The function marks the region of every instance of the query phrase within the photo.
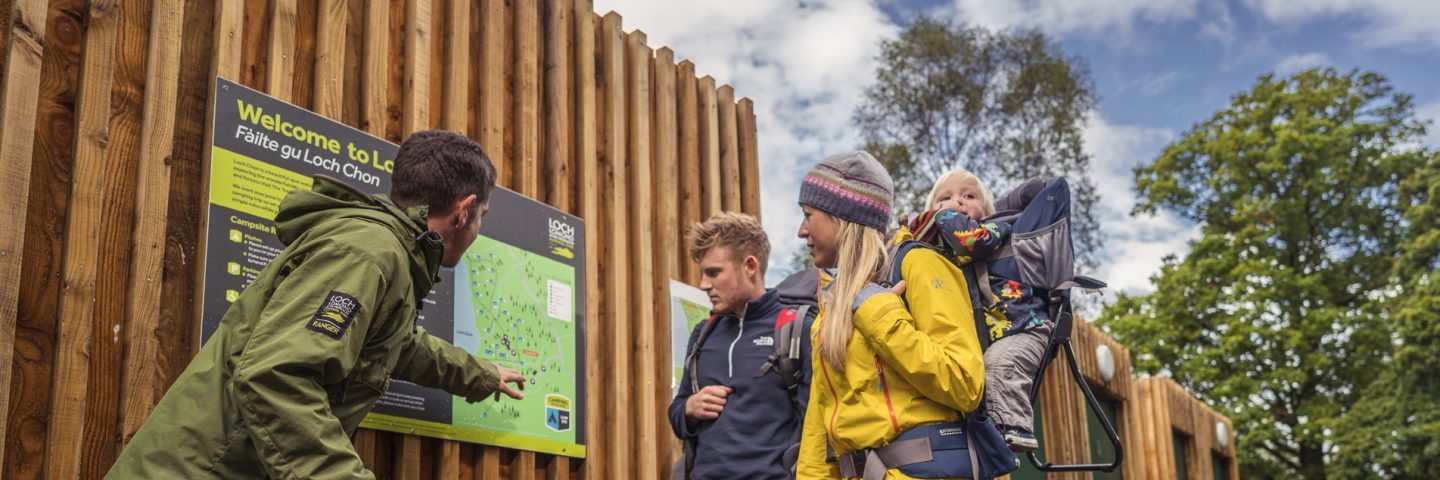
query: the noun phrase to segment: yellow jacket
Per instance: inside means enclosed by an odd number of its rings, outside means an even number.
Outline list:
[[[965,277],[955,265],[930,249],[916,248],[904,257],[900,274],[907,284],[904,294],[910,308],[896,295],[888,292],[872,296],[859,307],[854,316],[855,331],[847,347],[845,371],[836,371],[819,357],[818,334],[827,322],[823,311],[811,327],[813,375],[797,470],[798,478],[840,478],[837,464],[826,461],[827,442],[836,454],[888,445],[901,433],[913,427],[959,420],[962,412],[974,411],[981,399],[984,381],[984,366]],[[889,470],[886,479],[910,479],[897,470]]]

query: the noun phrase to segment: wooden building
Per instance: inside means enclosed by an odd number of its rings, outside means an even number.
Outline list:
[[[661,412],[669,401],[668,278],[697,282],[698,272],[681,252],[682,227],[725,209],[761,215],[754,104],[666,49],[652,47],[641,30],[626,31],[620,14],[596,15],[588,0],[8,0],[0,11],[0,201],[11,213],[0,228],[0,478],[99,478],[198,349],[199,271],[205,210],[212,78],[225,77],[396,143],[411,131],[444,127],[479,140],[501,169],[501,185],[586,219],[587,273],[588,454],[585,460],[362,429],[354,440],[364,460],[381,478],[667,478],[675,444]],[[1127,478],[1153,478],[1182,464],[1199,476],[1211,470],[1207,458],[1233,459],[1233,442],[1220,449],[1205,422],[1225,421],[1163,380],[1132,380],[1124,348],[1084,327],[1076,338],[1087,379],[1114,401],[1129,454],[1124,472]],[[1048,452],[1058,460],[1087,457],[1091,449],[1075,390],[1052,372],[1042,405]],[[1100,343],[1114,348],[1115,377],[1102,380],[1091,357]],[[1184,457],[1143,453],[1167,440],[1184,442]],[[1167,436],[1165,426],[1189,436]]]

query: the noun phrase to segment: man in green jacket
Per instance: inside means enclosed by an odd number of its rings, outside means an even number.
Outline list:
[[[219,327],[153,411],[115,463],[106,478],[274,478],[278,479],[371,478],[349,438],[390,382],[390,376],[454,393],[472,402],[502,393],[519,400],[524,379],[516,372],[475,357],[415,325],[420,303],[435,282],[440,266],[454,267],[477,236],[496,178],[496,171],[479,144],[460,135],[437,130],[414,133],[402,144],[396,159],[390,196],[368,196],[331,178],[316,176],[312,191],[294,191],[283,200],[276,218],[277,234],[287,246],[225,312]]]

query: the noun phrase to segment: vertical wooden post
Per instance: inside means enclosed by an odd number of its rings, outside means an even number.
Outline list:
[[[437,477],[443,479],[457,479],[461,477],[461,445],[458,441],[452,440],[442,440],[441,445],[440,458],[436,470]]]
[[[285,102],[292,102],[293,98],[292,86],[294,71],[294,61],[298,15],[296,0],[271,0],[271,11],[269,67],[267,71],[267,93]]]
[[[41,0],[15,0],[8,8],[3,44],[4,50],[0,52],[0,99],[0,144],[4,146],[0,154],[0,201],[14,212],[22,212],[20,219],[13,219],[0,226],[0,345],[5,345],[0,350],[0,464],[4,464],[4,448],[10,410],[9,404],[20,279],[23,262],[23,245],[26,221],[22,218],[27,209],[43,48],[46,24],[46,3]]]
[[[429,101],[430,77],[432,0],[405,0],[405,55],[404,84],[401,138],[407,137],[412,133],[427,128],[430,123]],[[401,435],[400,458],[396,458],[397,477],[404,479],[418,479],[420,475],[421,439],[413,435]]]
[[[586,382],[586,401],[587,459],[583,465],[585,478],[592,480],[604,478],[606,471],[604,467],[608,448],[603,428],[605,412],[602,345],[607,342],[600,327],[605,322],[601,308],[600,281],[600,208],[599,197],[600,173],[597,156],[595,41],[595,17],[591,0],[575,0],[574,28],[575,114],[574,123],[575,159],[578,169],[578,183],[579,215],[584,219],[587,296],[585,308],[586,328],[585,342]]]
[[[165,229],[169,194],[171,157],[174,146],[175,103],[179,86],[179,71],[183,6],[181,0],[164,0],[153,4],[142,125],[142,137],[140,149],[129,282],[129,302],[126,309],[127,351],[123,381],[124,402],[121,418],[122,443],[127,441],[141,425],[158,401],[165,388],[157,373],[158,366],[154,359],[160,347],[154,333],[159,326],[162,264],[164,257]]]
[[[739,142],[737,132],[738,126],[734,90],[729,84],[719,87],[717,94],[721,179],[722,208],[726,211],[736,212],[741,211],[741,196]]]
[[[494,163],[503,185],[510,174],[505,167],[505,99],[504,70],[506,29],[504,0],[481,0],[480,7],[482,45],[481,60],[478,67],[481,80],[479,113],[479,141]]]
[[[677,74],[679,137],[678,153],[679,157],[679,225],[682,235],[694,224],[702,219],[703,205],[701,151],[700,133],[703,125],[700,119],[698,88],[694,64],[687,60],[679,64]],[[680,263],[683,273],[679,279],[692,285],[698,284],[698,270],[694,263],[683,258]],[[682,246],[682,252],[686,249]]]
[[[445,49],[443,100],[441,104],[441,128],[465,135],[468,128],[469,83],[469,54],[470,2],[466,0],[446,0],[445,10],[446,14]],[[451,479],[459,477],[461,468],[460,456],[461,444],[453,440],[443,440],[441,444],[441,456],[437,471],[439,478]]]
[[[535,453],[530,451],[517,451],[511,459],[509,480],[534,480],[535,476]]]
[[[445,74],[444,93],[442,101],[442,128],[463,134],[467,134],[468,124],[468,109],[470,94],[470,67],[469,63],[471,2],[467,0],[446,0],[447,17],[445,38],[446,52],[446,60],[443,66]]]
[[[512,3],[515,14],[514,36],[515,40],[513,97],[514,101],[513,125],[517,128],[514,136],[515,148],[513,164],[516,168],[516,177],[512,180],[516,190],[531,198],[542,200],[540,182],[540,121],[539,114],[540,92],[540,41],[539,4],[537,0]]]
[[[426,129],[430,121],[429,102],[431,42],[431,0],[406,0],[406,16],[404,102],[402,121],[402,139],[413,132]]]
[[[659,374],[656,384],[649,394],[657,398],[657,409],[650,415],[658,433],[656,458],[659,462],[657,478],[669,478],[672,446],[675,442],[668,427],[668,420],[662,412],[667,407],[671,392],[670,385],[671,328],[669,311],[670,303],[670,279],[677,274],[683,253],[678,243],[680,229],[678,211],[678,135],[676,93],[676,67],[672,50],[667,47],[656,50],[654,61],[654,91],[653,146],[656,184],[655,201],[657,205],[655,213],[659,246],[655,253],[655,280],[656,370]]]
[[[481,454],[479,473],[480,472],[479,478],[486,479],[496,479],[501,478],[500,468],[501,466],[501,458],[503,450],[497,447],[489,446],[485,446]]]
[[[739,147],[740,151],[741,210],[760,219],[762,210],[760,204],[761,178],[758,165],[758,133],[753,101],[748,98],[744,98],[739,101],[737,114],[738,118]]]
[[[721,166],[721,158],[719,118],[715,80],[708,75],[699,80],[698,87],[700,129],[699,127],[702,192],[702,203],[701,222],[719,212],[724,208],[722,192],[723,174]]]
[[[102,193],[110,118],[111,93],[117,41],[117,1],[92,3],[86,25],[81,84],[76,106],[77,114],[76,156],[71,193],[71,209],[66,221],[65,258],[61,274],[67,287],[61,295],[58,337],[55,346],[55,368],[52,383],[53,396],[45,462],[47,478],[76,478],[79,474],[80,459],[89,368],[86,352],[90,349],[96,292],[97,265],[100,260],[98,239],[104,201]],[[16,31],[15,42],[25,41],[23,35]],[[20,141],[29,144],[32,140],[27,138]]]
[[[372,0],[365,3],[364,38],[361,83],[362,98],[360,103],[361,117],[360,128],[370,134],[381,138],[385,137],[386,115],[385,109],[388,102],[388,91],[387,87],[389,52],[389,5],[386,1]],[[368,467],[374,468],[379,460],[378,433],[372,430],[362,428],[357,431],[354,441],[357,451]]]
[[[389,10],[387,2],[377,0],[366,3],[365,30],[362,84],[363,98],[361,104],[362,118],[361,129],[373,135],[383,138],[385,133],[387,97],[388,91],[387,87],[389,52]]]
[[[628,35],[627,64],[629,153],[628,160],[631,170],[629,178],[630,203],[628,228],[632,229],[631,283],[633,299],[629,319],[634,325],[634,333],[628,343],[634,356],[631,370],[633,394],[637,400],[626,407],[633,410],[632,418],[647,419],[658,412],[654,390],[656,375],[654,361],[656,334],[654,311],[653,202],[654,194],[651,167],[651,71],[652,51],[646,44],[646,35],[637,29]],[[639,432],[634,438],[637,444],[635,475],[639,478],[656,478],[658,466],[654,448],[658,443],[657,423],[649,421],[642,421],[630,426]]]
[[[344,67],[347,38],[345,30],[350,0],[320,0],[316,24],[316,32],[314,72],[315,86],[313,108],[316,113],[329,118],[339,120],[343,114],[344,74]]]
[[[399,435],[401,442],[395,455],[394,470],[394,477],[401,480],[420,480],[421,476],[421,438],[413,435]]]
[[[632,261],[629,249],[629,224],[627,214],[630,198],[626,189],[620,186],[629,184],[625,153],[626,140],[625,133],[626,119],[624,53],[625,43],[620,14],[610,12],[604,16],[601,32],[603,63],[602,68],[604,131],[602,161],[608,171],[609,184],[602,189],[611,226],[606,245],[609,277],[608,283],[616,288],[605,288],[610,334],[612,372],[630,372],[630,355],[625,346],[631,343],[631,323],[628,317],[631,304],[630,292],[622,286],[630,284],[629,270],[623,267]],[[602,430],[608,433],[611,447],[615,449],[609,460],[609,478],[633,478],[629,455],[617,452],[633,452],[631,429],[633,425],[629,412],[631,401],[630,389],[621,382],[608,382],[611,393],[607,402],[611,406],[605,414],[607,426]]]
[[[570,110],[570,37],[573,0],[549,0],[546,4],[545,14],[544,85],[544,179],[542,186],[546,202],[568,212],[574,213],[572,189],[573,175],[570,165],[572,136]]]

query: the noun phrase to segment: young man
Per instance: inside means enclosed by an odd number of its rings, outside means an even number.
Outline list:
[[[349,438],[389,383],[391,376],[451,392],[473,402],[502,393],[517,399],[523,396],[506,383],[523,387],[524,379],[515,371],[492,364],[429,334],[415,324],[421,300],[431,290],[441,266],[454,267],[476,237],[496,179],[495,168],[478,144],[453,132],[426,131],[413,134],[402,144],[396,158],[390,196],[369,196],[325,176],[316,176],[312,190],[291,192],[284,200],[276,217],[277,233],[286,246],[224,314],[220,326],[154,410],[109,472],[109,478],[370,478]]]
[[[690,257],[701,267],[700,288],[708,294],[713,305],[712,317],[698,325],[690,337],[686,363],[677,394],[667,414],[675,434],[686,443],[686,460],[677,466],[676,478],[688,473],[693,479],[793,479],[794,456],[799,442],[811,374],[808,332],[815,315],[816,271],[812,269],[792,277],[774,289],[764,289],[764,277],[770,244],[759,222],[752,216],[735,213],[720,213],[693,227],[688,235]],[[776,345],[794,345],[800,350],[782,360]],[[794,329],[776,328],[794,322]],[[787,332],[797,340],[788,343]]]

